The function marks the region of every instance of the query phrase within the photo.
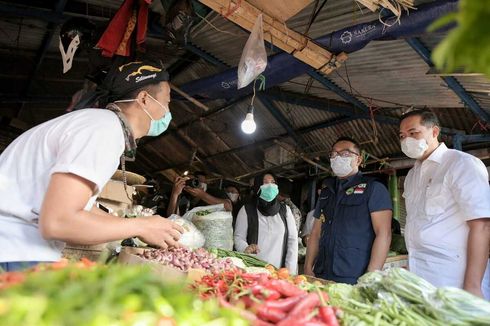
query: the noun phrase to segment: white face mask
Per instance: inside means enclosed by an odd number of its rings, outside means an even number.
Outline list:
[[[417,139],[410,137],[408,137],[401,141],[401,149],[404,154],[413,159],[420,159],[428,148],[428,145],[426,140],[425,139],[421,139],[417,140]]]
[[[239,194],[235,193],[228,192],[227,195],[230,199],[231,201],[235,203],[238,200]]]
[[[207,184],[205,183],[200,183],[200,187],[205,193],[207,190]]]
[[[348,175],[353,171],[353,167],[351,165],[354,158],[355,157],[349,156],[351,157],[345,157],[337,156],[332,159],[330,159],[330,164],[334,174],[339,177],[344,177]]]

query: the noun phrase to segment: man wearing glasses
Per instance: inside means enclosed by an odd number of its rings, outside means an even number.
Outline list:
[[[326,180],[314,213],[315,220],[312,232],[308,241],[307,254],[305,264],[305,274],[338,282],[355,284],[360,276],[366,272],[382,269],[389,249],[391,238],[392,203],[389,193],[384,185],[372,178],[366,177],[358,170],[362,160],[360,146],[355,140],[347,137],[341,137],[334,143],[330,156],[330,164],[335,177]]]

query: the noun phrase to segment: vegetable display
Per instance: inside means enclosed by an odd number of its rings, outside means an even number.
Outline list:
[[[414,274],[399,268],[395,268],[382,272],[374,272],[363,275],[355,286],[344,284],[332,284],[325,286],[330,298],[329,303],[342,309],[341,319],[343,325],[409,325],[417,326],[476,325],[490,325],[490,303],[463,290],[455,288],[437,288]]]
[[[242,260],[246,267],[264,267],[268,265],[268,263],[262,260],[261,260],[254,256],[247,254],[229,250],[226,250],[218,248],[212,248],[207,250],[215,255],[220,258],[233,257],[234,257],[238,258]]]
[[[180,283],[166,284],[146,266],[124,266],[118,265],[86,267],[82,269],[71,265],[65,268],[57,270],[51,269],[25,273],[23,281],[0,290],[0,325],[37,325],[41,326],[76,325],[90,325],[95,326],[118,325],[200,325],[233,325],[240,326],[249,324],[234,312],[220,307],[215,300],[202,301],[196,295],[185,289],[185,285]]]
[[[186,273],[190,268],[197,269],[204,269],[212,273],[219,272],[219,271],[233,268],[233,264],[231,260],[225,258],[221,259],[217,258],[204,249],[200,248],[195,250],[191,250],[186,248],[170,248],[166,249],[147,249],[141,254],[137,254],[141,257],[147,260],[173,267]]]
[[[301,277],[302,285],[293,284],[290,275],[280,270],[275,275],[265,274],[253,274],[245,273],[239,270],[227,271],[213,275],[207,275],[193,285],[194,289],[200,293],[203,299],[218,298],[222,306],[234,309],[254,325],[280,325],[284,326],[303,325],[316,326],[327,325],[334,326],[338,325],[336,314],[339,313],[338,309],[327,305],[328,297],[327,293],[320,291],[317,287],[307,284]]]

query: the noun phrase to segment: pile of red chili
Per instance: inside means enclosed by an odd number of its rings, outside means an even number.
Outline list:
[[[332,326],[339,326],[336,315],[340,310],[327,305],[328,295],[315,287],[310,293],[285,279],[277,279],[267,274],[251,274],[239,271],[227,271],[217,274],[204,276],[201,280],[194,283],[193,288],[200,293],[202,298],[217,297],[222,305],[231,309],[240,310],[240,314],[245,318],[251,321],[254,326],[271,325]]]

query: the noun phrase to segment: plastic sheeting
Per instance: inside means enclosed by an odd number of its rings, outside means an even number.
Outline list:
[[[315,40],[333,53],[345,52],[350,53],[360,50],[373,40],[390,40],[415,37],[422,35],[430,24],[438,18],[457,9],[457,0],[446,0],[419,6],[418,10],[411,11],[402,15],[400,22],[388,27],[377,20],[352,26],[326,35]],[[228,98],[243,96],[251,92],[251,85],[237,91],[237,68],[235,67],[215,75],[190,82],[181,86],[181,89],[192,96],[211,99]],[[285,82],[307,72],[311,67],[296,59],[287,53],[280,53],[268,58],[268,65],[263,74],[266,78],[266,87],[268,88]],[[388,17],[384,19],[385,23],[394,23],[395,18]]]

